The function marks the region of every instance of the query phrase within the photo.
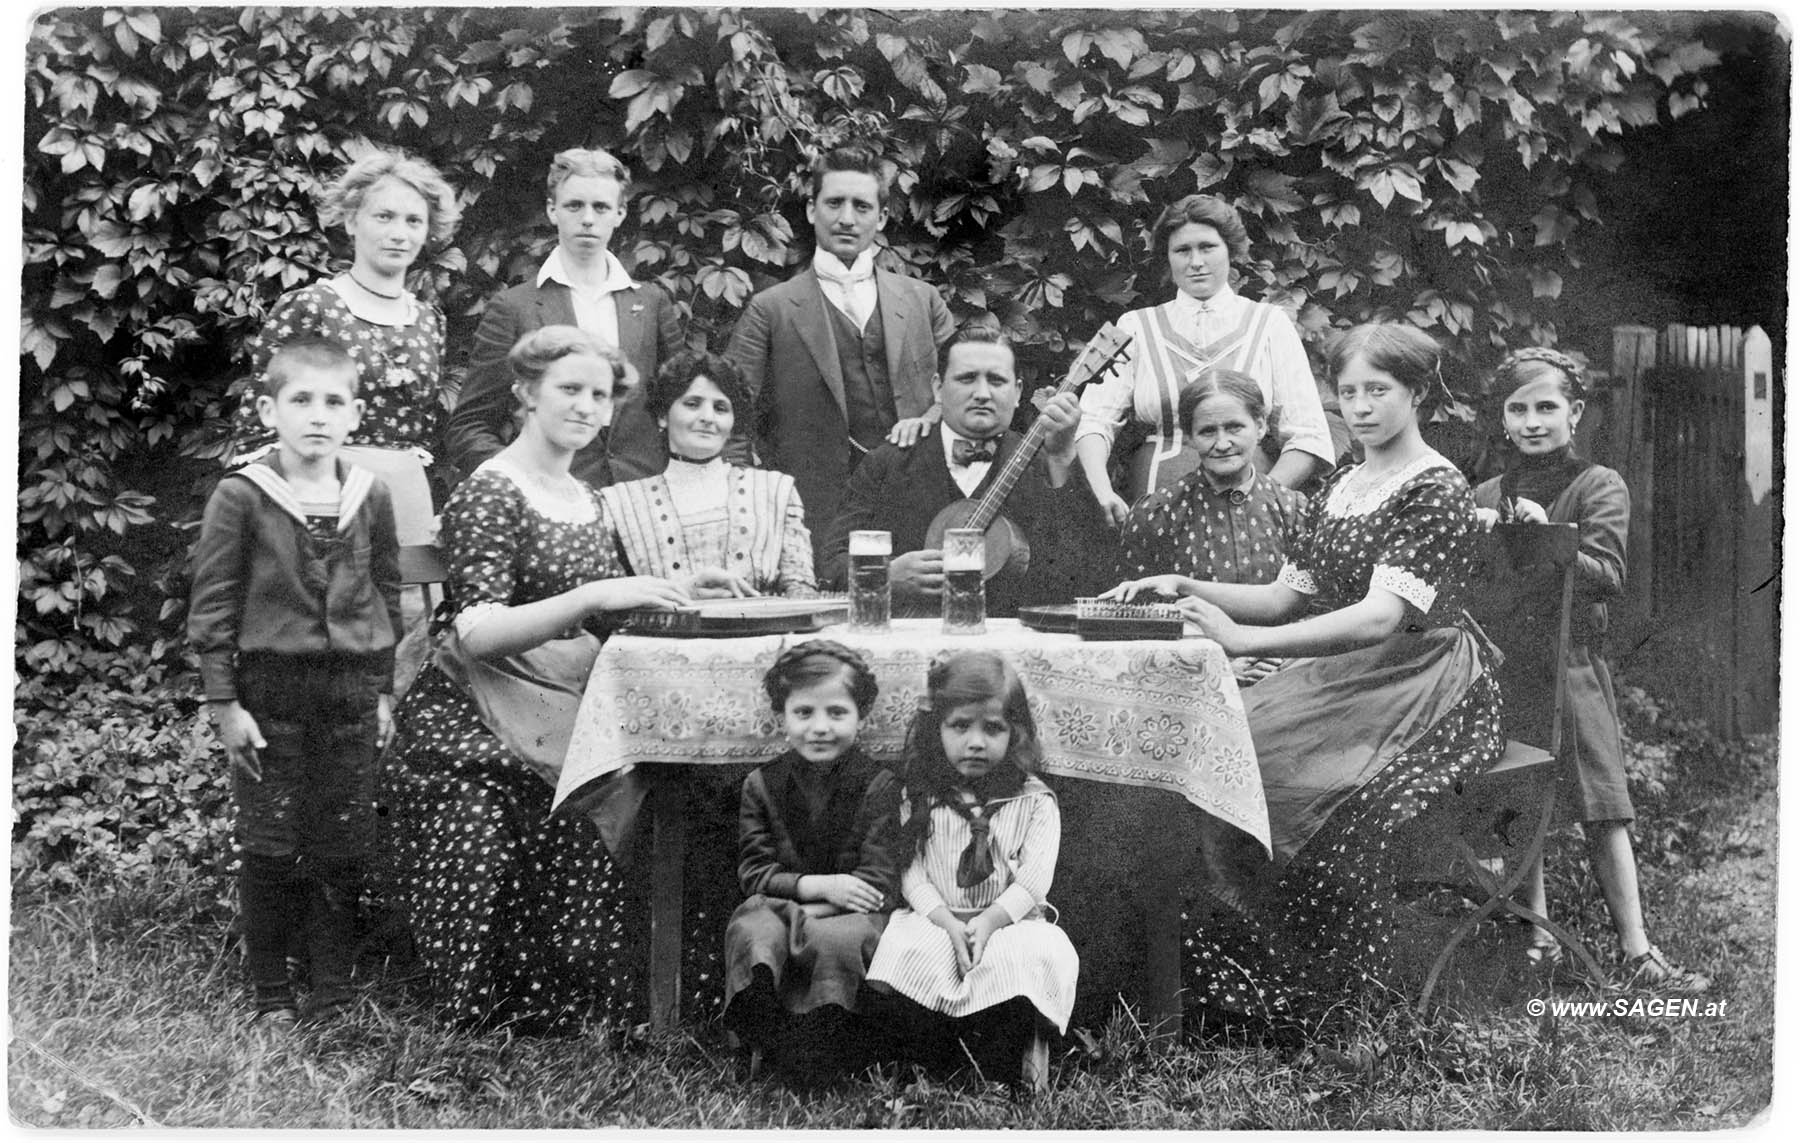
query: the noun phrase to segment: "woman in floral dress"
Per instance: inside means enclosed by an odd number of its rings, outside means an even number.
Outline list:
[[[623,608],[676,606],[688,598],[677,586],[653,577],[625,577],[615,558],[597,493],[569,473],[570,461],[610,417],[613,387],[627,367],[618,353],[574,326],[545,326],[523,337],[510,356],[526,415],[518,438],[459,485],[444,513],[443,538],[455,615],[433,661],[400,708],[390,781],[395,823],[391,838],[399,897],[408,914],[428,989],[453,1020],[472,1025],[503,1023],[530,1030],[574,1028],[588,1017],[623,1014],[633,1005],[643,921],[590,818],[548,813],[554,786],[599,638],[583,629],[601,613]]]
[[[363,415],[344,450],[346,457],[381,476],[393,493],[399,541],[404,546],[431,542],[433,510],[426,470],[437,447],[445,411],[439,389],[443,326],[442,313],[406,289],[406,272],[428,245],[444,245],[454,232],[460,214],[452,190],[439,173],[424,161],[381,150],[353,163],[322,195],[319,220],[326,226],[342,224],[352,242],[353,264],[340,274],[293,291],[279,298],[251,348],[254,377],[260,378],[272,353],[287,341],[305,335],[323,336],[344,346],[358,366]],[[262,426],[253,409],[260,382],[247,391],[236,422],[237,460],[252,459],[273,442],[273,432]]]
[[[1313,502],[1307,536],[1271,585],[1217,584],[1170,576],[1135,581],[1112,592],[1126,599],[1149,589],[1182,596],[1182,610],[1230,654],[1286,658],[1285,665],[1244,695],[1267,798],[1274,862],[1246,843],[1215,853],[1212,893],[1221,904],[1188,939],[1195,996],[1200,1002],[1289,1029],[1316,1028],[1360,989],[1386,984],[1395,899],[1395,857],[1387,848],[1393,831],[1469,775],[1487,769],[1500,754],[1498,700],[1487,646],[1461,610],[1480,544],[1473,502],[1464,478],[1419,436],[1419,421],[1446,395],[1437,344],[1412,326],[1374,323],[1346,331],[1331,349],[1329,364],[1345,416],[1365,452],[1365,463],[1336,472]]]

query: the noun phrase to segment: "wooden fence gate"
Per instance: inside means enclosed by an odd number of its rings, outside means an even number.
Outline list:
[[[1702,717],[1726,735],[1774,731],[1777,705],[1779,553],[1777,547],[1782,466],[1774,431],[1779,380],[1773,368],[1770,340],[1761,328],[1668,326],[1662,333],[1637,325],[1614,330],[1614,374],[1619,386],[1610,393],[1599,440],[1590,441],[1595,458],[1620,470],[1633,498],[1626,597],[1616,612],[1610,654],[1625,672],[1690,716]]]

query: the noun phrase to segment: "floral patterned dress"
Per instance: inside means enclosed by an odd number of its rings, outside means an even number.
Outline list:
[[[391,851],[398,896],[407,911],[429,990],[453,1020],[472,1026],[506,1022],[531,1030],[571,1029],[588,1016],[622,1016],[636,1003],[635,982],[641,975],[639,938],[646,930],[641,901],[630,893],[589,817],[550,814],[553,783],[502,740],[512,728],[489,726],[478,703],[438,664],[426,669],[398,712],[388,780],[393,812]],[[586,505],[574,509],[531,492],[529,479],[495,458],[459,485],[444,513],[444,543],[458,623],[464,631],[497,606],[523,604],[554,596],[586,581],[620,575],[596,494],[581,485]]]
[[[1244,695],[1267,798],[1275,862],[1268,862],[1254,845],[1223,847],[1212,855],[1210,914],[1198,920],[1187,943],[1195,996],[1203,1003],[1288,1027],[1314,1028],[1357,989],[1385,983],[1394,928],[1396,856],[1388,847],[1395,830],[1469,775],[1490,767],[1501,752],[1498,698],[1486,644],[1463,615],[1464,596],[1479,554],[1479,536],[1467,482],[1441,455],[1429,453],[1363,493],[1346,483],[1356,466],[1334,474],[1313,504],[1307,540],[1280,572],[1279,581],[1314,598],[1315,609],[1334,610],[1362,599],[1373,585],[1402,598],[1408,619],[1399,633],[1374,646],[1336,655],[1292,660]]]
[[[253,372],[259,383],[246,393],[237,415],[237,439],[239,452],[274,442],[274,432],[262,426],[255,412],[255,400],[271,356],[284,344],[304,335],[320,336],[340,343],[356,363],[359,371],[359,397],[366,403],[360,426],[348,437],[347,444],[399,449],[436,449],[444,418],[444,405],[438,389],[444,320],[436,307],[413,300],[411,322],[394,327],[359,318],[329,282],[320,281],[280,297],[251,348]]]
[[[251,459],[275,442],[275,433],[262,425],[254,407],[270,358],[282,345],[302,336],[323,336],[343,346],[359,368],[359,397],[366,404],[359,426],[346,440],[345,457],[380,476],[393,495],[399,541],[404,546],[432,543],[434,500],[427,472],[438,444],[446,410],[438,388],[444,322],[438,309],[408,295],[410,318],[401,325],[380,324],[357,316],[330,282],[317,282],[279,298],[251,349],[256,383],[246,390],[234,421],[234,453],[239,460]]]

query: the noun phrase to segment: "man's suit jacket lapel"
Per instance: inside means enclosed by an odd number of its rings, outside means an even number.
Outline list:
[[[824,296],[816,273],[809,268],[796,278],[796,287],[790,297],[796,331],[812,357],[842,416],[848,420],[847,402],[843,385],[841,364],[825,307],[830,304]]]
[[[935,402],[931,391],[931,376],[908,377],[903,371],[906,360],[904,355],[908,324],[921,319],[904,288],[905,278],[887,271],[877,270],[876,277],[879,310],[882,316],[886,365],[897,408],[904,410],[907,404],[902,398],[903,386],[921,391],[914,394],[921,408],[928,408]]]
[[[538,327],[557,324],[578,325],[573,305],[572,293],[567,285],[548,280],[536,289]]]

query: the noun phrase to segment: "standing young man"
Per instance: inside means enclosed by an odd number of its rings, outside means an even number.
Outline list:
[[[658,284],[635,282],[608,246],[623,215],[631,177],[621,161],[604,150],[569,149],[556,154],[548,175],[546,213],[557,229],[558,243],[532,281],[513,286],[490,301],[479,325],[461,395],[445,432],[453,462],[464,476],[510,441],[517,406],[506,356],[521,336],[545,325],[576,325],[621,349],[642,382],[681,347],[682,335],[676,304]],[[665,469],[668,457],[656,424],[643,411],[640,393],[634,389],[615,408],[613,426],[575,456],[572,473],[595,487],[652,475]]]
[[[876,147],[853,143],[827,152],[813,167],[808,217],[815,229],[816,249],[810,266],[787,282],[756,294],[738,321],[728,351],[743,372],[755,401],[755,439],[760,462],[794,476],[816,543],[835,517],[843,488],[863,456],[888,440],[907,446],[920,439],[939,417],[932,389],[938,351],[955,329],[939,293],[925,283],[874,267],[874,241],[887,220],[888,188]]]

